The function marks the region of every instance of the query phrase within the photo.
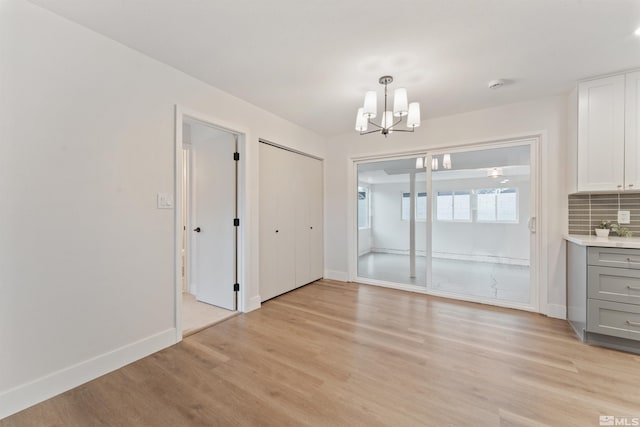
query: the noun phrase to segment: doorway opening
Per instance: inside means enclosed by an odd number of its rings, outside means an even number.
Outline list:
[[[534,138],[497,143],[453,148],[406,156],[355,160],[354,164],[356,177],[355,208],[356,251],[353,263],[356,281],[416,291],[435,295],[539,312],[540,291],[537,280],[537,256],[538,238],[536,232],[537,204],[537,155],[538,139]]]
[[[241,186],[240,180],[242,135],[190,114],[184,114],[177,110],[177,117],[176,178],[176,186],[180,208],[176,212],[176,227],[178,235],[176,241],[176,321],[178,340],[234,316],[239,311],[241,242]]]

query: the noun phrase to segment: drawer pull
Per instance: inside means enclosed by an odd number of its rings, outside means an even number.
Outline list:
[[[636,291],[640,291],[640,287],[636,287],[629,285],[626,287],[630,290]]]
[[[627,319],[626,323],[631,326],[638,327],[640,327],[640,322],[635,322],[628,320]]]
[[[626,258],[626,261],[630,263],[640,263],[640,260],[635,260],[630,258]]]

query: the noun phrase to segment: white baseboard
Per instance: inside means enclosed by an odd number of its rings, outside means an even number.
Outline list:
[[[325,270],[324,273],[324,278],[332,280],[342,281],[345,282],[349,281],[348,274],[347,272],[329,270]]]
[[[567,317],[567,313],[566,306],[562,305],[554,304],[548,304],[547,307],[547,311],[546,315],[549,317],[561,319],[566,319]]]
[[[176,329],[172,328],[159,333],[71,366],[52,373],[45,376],[0,393],[0,420],[29,407],[122,367],[133,362],[172,345],[176,343]]]
[[[526,259],[513,258],[507,257],[502,257],[486,255],[462,254],[433,252],[432,256],[433,258],[457,260],[476,262],[494,263],[497,264],[510,265],[529,266],[530,262]]]
[[[389,254],[404,255],[408,256],[409,254],[409,250],[388,248],[374,248],[372,247],[370,252],[377,253],[384,253]],[[426,256],[426,251],[422,250],[416,250],[416,256],[420,256],[422,257]]]
[[[195,283],[191,283],[187,285],[187,292],[193,295],[197,295],[197,284]]]
[[[261,306],[261,299],[260,295],[256,295],[258,296],[251,297],[248,302],[247,306],[245,307],[244,308],[243,312],[247,313],[254,310],[259,309]]]
[[[495,263],[500,264],[510,265],[529,266],[529,261],[530,260],[506,257],[499,257],[487,255],[448,253],[435,252],[432,254],[432,258],[457,260],[477,262]],[[370,252],[377,253],[381,253],[403,255],[410,255],[408,250],[384,248],[372,248]],[[426,251],[422,250],[416,250],[416,255],[422,257],[426,257]]]

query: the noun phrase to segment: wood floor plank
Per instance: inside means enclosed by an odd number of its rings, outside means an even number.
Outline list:
[[[443,426],[598,426],[600,415],[640,416],[640,356],[582,344],[566,322],[530,313],[357,284],[322,280],[266,302],[260,310],[240,315],[188,337],[180,343],[0,421],[0,427],[45,426]]]

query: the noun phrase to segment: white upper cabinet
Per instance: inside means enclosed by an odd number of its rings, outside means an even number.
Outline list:
[[[627,74],[625,83],[626,89],[625,112],[625,188],[640,190],[640,71]]]
[[[584,82],[579,85],[578,98],[578,191],[617,191],[625,189],[625,75],[620,75]]]

